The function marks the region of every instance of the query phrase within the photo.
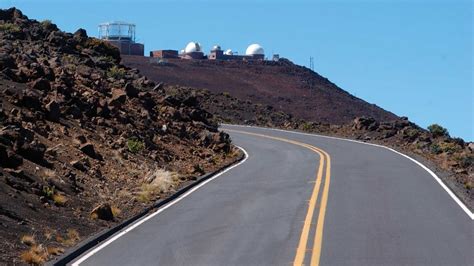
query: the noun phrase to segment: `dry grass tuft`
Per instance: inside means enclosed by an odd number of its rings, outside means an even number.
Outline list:
[[[57,206],[64,206],[66,204],[67,200],[67,199],[64,195],[60,194],[54,194],[52,197],[52,199]]]
[[[46,178],[53,179],[56,177],[56,172],[53,170],[49,169],[45,169],[43,172],[43,174]]]
[[[80,236],[76,229],[68,229],[67,231],[66,238],[65,238],[58,234],[56,237],[56,241],[62,244],[67,246],[71,246],[78,242],[80,240]]]
[[[26,263],[33,265],[42,265],[47,261],[49,254],[47,249],[46,249],[41,245],[33,245],[30,249],[21,253],[20,256],[21,260],[25,262]]]
[[[97,213],[93,213],[90,215],[91,219],[95,220],[98,219],[98,214]]]
[[[118,207],[114,206],[111,206],[112,213],[114,217],[118,217],[121,213],[121,211]]]
[[[144,184],[141,186],[141,190],[139,191],[137,196],[137,200],[144,203],[147,203],[154,199],[159,195],[160,191],[158,188],[158,187],[148,184]]]
[[[60,254],[64,253],[64,249],[59,247],[47,247],[47,251],[49,255],[53,255],[55,256],[62,255]]]
[[[46,240],[50,240],[53,239],[53,238],[56,233],[56,231],[55,230],[47,229],[44,233],[44,238],[45,236]]]
[[[138,192],[137,199],[142,202],[146,203],[157,198],[161,192],[162,193],[166,192],[171,189],[175,182],[179,177],[177,173],[168,171],[161,169],[155,169],[147,172],[146,176],[144,180],[145,183],[141,185],[141,190]]]
[[[30,235],[23,235],[21,238],[21,243],[26,244],[24,245],[32,246],[36,244],[36,242],[34,236]]]
[[[73,244],[80,240],[80,236],[77,230],[73,229],[69,229],[68,228],[67,233],[68,240],[72,241]]]
[[[233,157],[237,157],[241,154],[241,150],[235,147],[233,147],[230,153],[231,153],[230,156]]]

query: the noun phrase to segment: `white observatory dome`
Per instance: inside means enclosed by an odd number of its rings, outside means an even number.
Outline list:
[[[221,50],[221,46],[219,45],[214,45],[211,50],[212,51],[220,51]]]
[[[264,49],[258,44],[250,44],[246,50],[246,55],[264,55]]]
[[[228,50],[224,51],[224,55],[233,55],[233,51],[230,49],[226,49]]]
[[[197,42],[189,42],[186,46],[184,50],[186,52],[184,53],[201,52],[201,45]]]

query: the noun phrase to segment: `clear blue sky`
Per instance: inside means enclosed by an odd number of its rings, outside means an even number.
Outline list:
[[[448,128],[451,135],[474,141],[473,29],[473,0],[360,0],[266,1],[259,0],[227,1],[222,0],[192,1],[156,1],[54,0],[0,0],[0,7],[16,6],[31,18],[41,20],[50,19],[65,31],[73,31],[81,27],[86,29],[90,36],[97,36],[97,23],[115,20],[122,20],[137,23],[137,40],[145,43],[146,53],[151,49],[182,49],[189,40],[200,41],[207,52],[214,43],[243,53],[247,45],[254,42],[260,43],[265,49],[267,54],[277,53],[301,65],[308,65],[310,56],[315,57],[315,70],[349,92],[369,102],[374,103],[401,116],[407,116],[413,121],[424,127],[432,123],[438,123]]]

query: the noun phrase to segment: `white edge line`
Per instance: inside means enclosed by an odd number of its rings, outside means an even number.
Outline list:
[[[141,219],[129,226],[125,228],[119,233],[115,235],[100,245],[84,255],[70,265],[77,266],[110,244],[114,241],[155,216],[177,203],[201,187],[205,185],[228,171],[244,163],[249,157],[247,151],[241,147],[238,146],[236,147],[243,151],[245,156],[243,160],[236,164],[229,167],[217,174],[198,185],[194,187],[180,196],[176,199],[170,202],[153,213]]]
[[[420,162],[409,156],[393,149],[389,147],[377,144],[363,142],[361,141],[336,137],[307,133],[300,132],[287,130],[272,128],[268,128],[256,126],[239,125],[225,124],[221,124],[224,125],[238,127],[250,127],[284,132],[303,135],[311,136],[315,136],[325,138],[340,140],[362,144],[383,148],[387,149],[404,157],[410,160],[415,163],[421,167],[431,175],[439,184],[451,197],[462,209],[470,218],[472,220],[474,220],[474,214],[469,209],[452,191],[434,172]]]

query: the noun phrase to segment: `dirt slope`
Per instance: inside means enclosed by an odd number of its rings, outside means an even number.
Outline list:
[[[392,120],[396,118],[394,114],[384,110],[377,106],[366,102],[351,95],[320,75],[304,67],[296,65],[285,59],[275,62],[243,62],[235,61],[229,62],[206,60],[167,60],[167,63],[157,63],[156,59],[151,59],[147,57],[129,56],[123,56],[124,65],[139,69],[142,74],[155,81],[173,85],[187,86],[197,88],[203,88],[215,93],[227,92],[241,100],[249,100],[257,104],[272,105],[275,109],[309,121],[337,124],[350,123],[355,117],[364,116],[369,116],[381,121]]]
[[[118,50],[96,39],[89,38],[83,29],[73,34],[62,32],[53,24],[29,19],[16,9],[0,10],[0,260],[0,264],[15,264],[20,262],[41,263],[93,233],[140,211],[157,199],[171,193],[184,183],[192,181],[197,176],[235,160],[238,154],[231,146],[229,136],[218,131],[212,115],[198,107],[195,97],[177,98],[166,94],[164,90],[136,72],[121,66]]]

